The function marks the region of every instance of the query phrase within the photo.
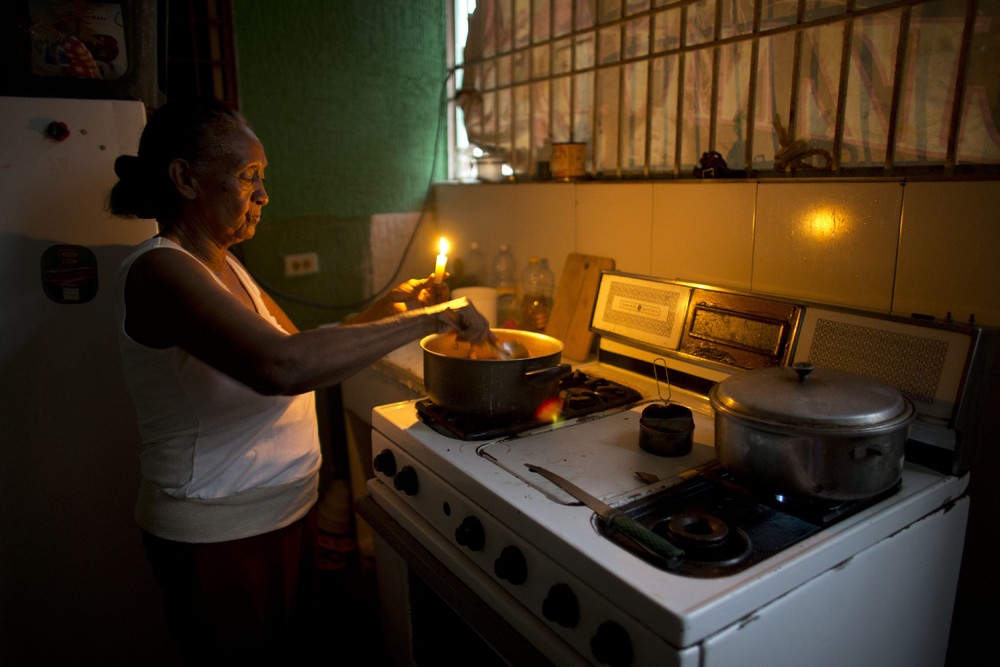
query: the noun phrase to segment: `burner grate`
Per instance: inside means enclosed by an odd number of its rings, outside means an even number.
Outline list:
[[[589,375],[576,369],[560,381],[557,395],[553,397],[556,409],[552,410],[548,403],[544,406],[546,415],[536,414],[513,420],[507,417],[493,419],[475,415],[457,413],[437,405],[427,398],[419,400],[416,405],[419,418],[437,432],[448,437],[465,440],[486,440],[510,436],[544,427],[556,421],[564,421],[615,408],[629,406],[641,400],[642,396],[640,392],[630,387],[607,379]]]
[[[598,532],[656,566],[684,576],[706,578],[730,575],[741,571],[898,492],[899,485],[867,498],[845,501],[779,497],[740,483],[727,471],[716,464],[705,469],[698,475],[656,497],[619,508],[622,512],[686,550],[688,556],[679,563],[670,563],[654,558],[630,541],[608,531],[596,516],[592,519]],[[677,526],[685,526],[686,521],[698,526],[724,526],[713,531],[722,537],[714,541],[705,540],[710,531],[704,528],[689,531],[701,539],[687,539],[687,535],[678,533]]]

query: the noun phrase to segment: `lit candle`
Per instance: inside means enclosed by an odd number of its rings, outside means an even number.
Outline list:
[[[447,253],[449,249],[448,241],[442,236],[439,242],[439,253],[437,256],[434,277],[434,281],[437,283],[441,283],[443,279],[447,260]]]

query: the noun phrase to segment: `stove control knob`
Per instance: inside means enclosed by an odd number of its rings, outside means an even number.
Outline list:
[[[407,495],[413,496],[418,492],[418,479],[416,471],[410,466],[403,466],[395,476],[393,482],[396,489],[402,491]]]
[[[552,586],[543,602],[542,608],[543,614],[548,620],[567,628],[573,628],[578,624],[580,612],[578,600],[568,585],[560,583]]]
[[[472,551],[481,551],[485,544],[485,530],[480,520],[473,516],[467,516],[461,523],[455,532],[455,538],[457,543],[461,546],[466,547]]]
[[[394,455],[390,449],[384,449],[373,458],[373,470],[383,473],[386,477],[393,477],[396,473],[397,467]]]
[[[521,550],[514,546],[507,546],[502,551],[500,555],[494,563],[494,571],[497,577],[508,581],[512,584],[518,585],[524,583],[527,578],[527,565],[526,560]]]
[[[632,664],[634,658],[630,638],[626,630],[620,625],[611,621],[606,621],[599,626],[595,634],[591,639],[590,644],[592,654],[599,663],[610,665],[614,667],[626,667]]]

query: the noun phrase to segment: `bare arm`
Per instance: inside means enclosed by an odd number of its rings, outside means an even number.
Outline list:
[[[406,311],[441,303],[449,299],[450,291],[446,283],[436,283],[430,275],[427,279],[421,280],[412,279],[397,286],[360,313],[346,320],[346,324],[353,324],[376,321]]]
[[[126,286],[127,319],[125,328],[138,342],[155,347],[179,346],[197,358],[263,394],[295,394],[339,383],[401,345],[438,330],[440,325],[461,326],[474,341],[488,334],[488,322],[470,306],[451,313],[439,307],[413,309],[374,321],[319,328],[286,336],[247,308],[223,287],[193,258],[179,251],[157,250],[145,254],[132,266]]]

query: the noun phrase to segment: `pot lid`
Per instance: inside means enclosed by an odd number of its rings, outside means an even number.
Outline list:
[[[808,363],[798,363],[794,368],[784,367],[754,369],[731,376],[713,387],[710,397],[713,408],[754,421],[801,428],[834,429],[895,426],[912,418],[914,414],[912,404],[896,388],[856,374],[815,367]]]

